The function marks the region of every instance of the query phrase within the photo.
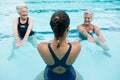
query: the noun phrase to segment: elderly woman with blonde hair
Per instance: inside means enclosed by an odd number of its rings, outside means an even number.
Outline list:
[[[25,4],[21,4],[17,6],[16,9],[20,17],[19,17],[14,20],[13,27],[14,34],[15,40],[13,44],[12,54],[8,57],[11,58],[13,56],[14,50],[16,47],[19,47],[25,44],[26,41],[30,41],[28,42],[32,43],[32,44],[36,49],[37,45],[37,39],[35,35],[34,36],[34,31],[32,31],[33,25],[34,22],[32,18],[28,17],[28,8]]]
[[[83,40],[87,40],[91,42],[94,42],[105,50],[109,50],[108,46],[105,44],[104,45],[105,40],[102,34],[99,29],[96,25],[91,24],[94,14],[91,10],[88,10],[84,12],[84,23],[78,26],[77,28],[79,32],[79,40],[78,38],[79,41]],[[99,37],[97,38],[96,38],[92,35],[95,34]]]

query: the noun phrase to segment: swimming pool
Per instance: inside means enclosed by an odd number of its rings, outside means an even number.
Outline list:
[[[119,38],[120,32],[120,15],[119,17],[120,11],[120,1],[118,0],[39,0],[9,0],[4,0],[0,2],[0,32],[0,80],[34,80],[34,79],[45,67],[45,65],[43,61],[39,55],[36,49],[35,49],[27,42],[25,46],[18,48],[20,49],[15,50],[15,54],[11,60],[6,59],[9,55],[11,51],[13,38],[13,34],[12,27],[13,19],[19,15],[16,12],[15,7],[20,1],[24,2],[28,5],[30,12],[29,11],[29,16],[33,17],[35,22],[33,30],[35,31],[39,42],[43,41],[47,41],[52,38],[53,34],[49,25],[50,18],[53,12],[57,10],[64,10],[69,14],[71,21],[71,28],[68,37],[72,42],[78,36],[77,29],[76,31],[77,26],[83,22],[83,12],[87,9],[91,9],[93,10],[95,15],[93,20],[92,23],[99,26],[105,38],[110,49],[108,53],[112,55],[112,57],[107,56],[109,55],[104,54],[102,49],[96,45],[90,43],[86,41],[81,42],[82,48],[81,52],[73,66],[74,66],[76,70],[78,70],[84,79],[85,80],[120,80],[120,57],[119,59],[120,53],[120,47],[120,36]]]

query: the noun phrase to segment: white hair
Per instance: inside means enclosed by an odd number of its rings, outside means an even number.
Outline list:
[[[27,8],[28,9],[27,5],[25,4],[20,4],[16,6],[16,9],[19,15],[20,12],[20,9],[23,8]]]
[[[84,12],[84,16],[86,14],[90,14],[93,18],[94,14],[92,11],[93,10],[87,10]]]

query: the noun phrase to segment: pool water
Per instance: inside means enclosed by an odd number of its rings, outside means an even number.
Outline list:
[[[22,2],[27,4],[29,8],[29,16],[33,18],[34,18],[34,25],[33,30],[34,30],[37,37],[38,42],[44,41],[48,41],[53,38],[53,34],[49,24],[50,18],[53,13],[58,10],[63,10],[67,12],[70,17],[71,22],[70,25],[70,30],[67,38],[72,41],[73,41],[78,37],[77,26],[83,23],[83,13],[86,9],[90,9],[93,10],[94,14],[94,18],[92,22],[93,24],[97,25],[100,29],[106,40],[106,44],[109,46],[110,50],[106,54],[103,49],[95,44],[85,41],[80,42],[80,43],[82,47],[80,54],[77,59],[75,63],[73,65],[76,70],[80,73],[84,80],[120,80],[120,57],[119,59],[120,53],[120,41],[120,36],[119,38],[120,32],[120,15],[119,17],[120,11],[120,0],[2,0],[4,1],[0,1],[0,31],[0,80],[34,80],[37,75],[42,71],[44,70],[45,66],[45,64],[37,51],[37,49],[33,48],[31,44],[28,42],[23,46],[13,51],[15,52],[15,53],[11,60],[8,60],[8,56],[9,56],[12,50],[12,44],[13,40],[14,40],[12,27],[14,18],[18,17],[18,15],[16,12],[15,8],[17,4]]]

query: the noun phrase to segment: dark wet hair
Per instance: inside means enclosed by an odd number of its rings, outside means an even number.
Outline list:
[[[59,41],[59,37],[62,37],[63,36],[65,31],[68,27],[70,23],[70,21],[69,17],[66,12],[62,11],[58,11],[54,13],[51,18],[50,23],[52,29],[57,40],[58,44],[57,48],[61,47],[60,46]]]

